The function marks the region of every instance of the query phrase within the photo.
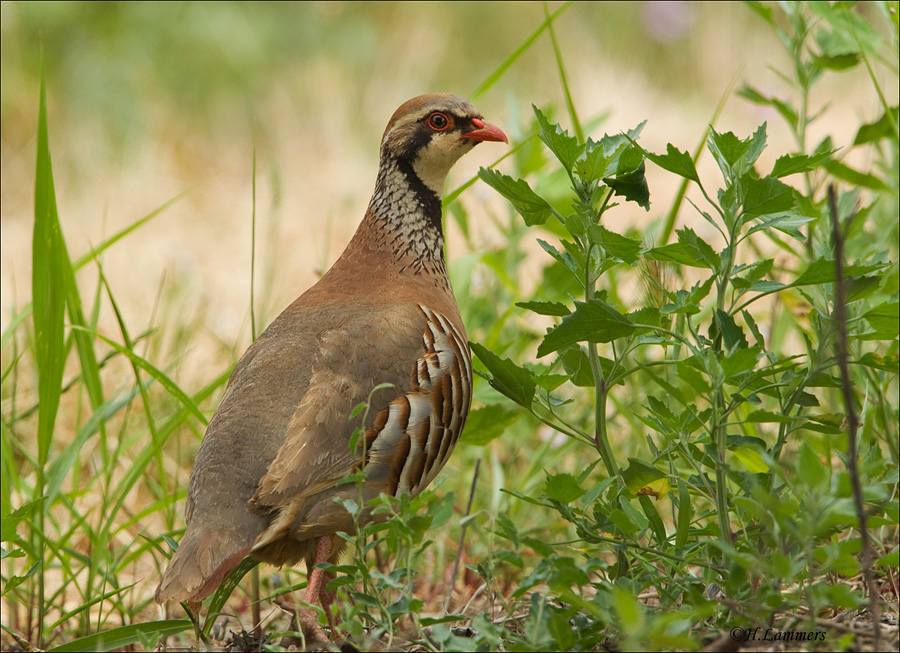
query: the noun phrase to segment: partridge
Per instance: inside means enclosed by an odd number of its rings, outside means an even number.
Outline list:
[[[453,94],[429,94],[402,103],[388,123],[381,142],[379,173],[366,214],[346,249],[321,280],[295,300],[249,348],[234,368],[220,406],[209,424],[191,474],[186,509],[187,530],[155,593],[156,601],[199,601],[211,594],[246,555],[279,566],[305,561],[308,572],[307,603],[319,602],[327,613],[332,597],[325,589],[326,579],[316,565],[337,560],[346,542],[335,533],[354,531],[353,518],[335,499],[357,499],[356,484],[337,484],[347,473],[364,470],[363,499],[420,492],[435,478],[448,459],[462,431],[472,398],[472,367],[466,333],[447,274],[443,250],[441,198],[446,176],[454,163],[481,141],[509,142],[500,128],[485,122],[469,101]],[[351,451],[350,438],[360,419],[350,420],[354,406],[370,402],[359,448]],[[374,517],[363,511],[362,523]]]

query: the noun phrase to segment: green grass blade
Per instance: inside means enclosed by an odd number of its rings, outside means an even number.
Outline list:
[[[37,151],[33,245],[33,267],[32,288],[34,319],[35,354],[39,377],[38,390],[39,403],[38,446],[38,464],[43,465],[47,460],[60,398],[65,355],[64,332],[65,281],[62,263],[64,248],[56,202],[48,135],[45,85],[41,82]]]
[[[133,400],[137,393],[137,388],[134,388],[122,398],[112,397],[99,407],[80,430],[73,441],[52,463],[47,474],[47,497],[51,504],[60,489],[64,480],[70,471],[76,460],[80,451],[90,436],[99,431],[107,421]]]
[[[44,469],[48,458],[61,396],[61,389],[65,358],[64,320],[65,310],[64,245],[58,215],[52,169],[47,121],[46,90],[42,70],[40,94],[34,203],[34,222],[32,260],[32,285],[35,356],[38,376],[38,449],[36,486],[33,497],[44,495]],[[44,600],[44,572],[46,565],[41,563],[38,587],[37,640],[41,646],[46,606]],[[38,517],[38,532],[43,532],[43,510]],[[43,546],[35,546],[43,563]],[[41,536],[33,532],[33,537]]]
[[[76,260],[72,267],[76,272],[88,263],[98,258],[101,253],[151,220],[193,192],[202,184],[199,184],[184,191],[161,205],[129,226],[124,228],[115,234],[83,256]]]
[[[506,72],[531,46],[544,31],[566,10],[571,6],[572,0],[567,1],[569,2],[564,2],[559,8],[547,17],[541,25],[521,44],[501,62],[495,70],[478,86],[474,92],[470,94],[469,99],[474,102],[497,82]]]
[[[157,381],[176,399],[205,425],[209,422],[194,402],[169,376],[132,350],[97,332],[81,327],[73,327],[73,329],[88,331],[101,339],[127,358],[139,368],[145,371]]]
[[[77,639],[47,650],[47,653],[55,653],[93,651],[106,651],[139,643],[154,635],[161,637],[173,635],[192,628],[190,620],[162,620],[142,623],[116,628]]]
[[[583,128],[577,114],[570,90],[561,51],[552,24],[553,20],[549,12],[549,7],[548,2],[544,0],[543,5],[544,11],[546,18],[547,29],[551,40],[555,59],[560,80],[562,84],[567,108],[576,135],[580,143],[585,143],[585,136]]]
[[[228,599],[245,575],[257,566],[261,561],[247,556],[228,576],[213,595],[208,606],[207,617],[203,629],[203,633],[208,636],[215,622]]]

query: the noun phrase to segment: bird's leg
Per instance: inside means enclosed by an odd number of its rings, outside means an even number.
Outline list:
[[[331,572],[326,572],[317,568],[318,564],[328,561],[333,551],[333,544],[330,535],[317,538],[314,562],[309,570],[308,585],[304,601],[310,604],[317,602],[322,606],[329,624],[333,637],[336,631],[337,622],[330,609],[336,595],[336,591],[326,591],[327,584],[335,575]]]
[[[328,650],[331,642],[318,624],[316,611],[299,604],[289,603],[283,597],[275,604],[293,614],[291,629],[302,632],[303,640],[293,636],[286,636],[280,643],[283,647],[296,646],[306,646],[305,650]],[[333,634],[335,625],[330,614],[330,605],[335,593],[324,591],[329,578],[322,570],[315,568],[318,564],[327,561],[332,549],[331,537],[324,536],[317,539],[313,558],[307,558],[307,587],[303,601],[308,605],[322,604]]]

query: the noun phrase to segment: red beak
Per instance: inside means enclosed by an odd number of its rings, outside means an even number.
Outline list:
[[[504,132],[496,126],[479,119],[472,119],[472,124],[477,128],[462,135],[462,137],[476,143],[484,141],[491,141],[509,143],[508,139]]]

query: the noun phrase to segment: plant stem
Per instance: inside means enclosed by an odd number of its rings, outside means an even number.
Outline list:
[[[597,344],[589,342],[587,348],[589,361],[594,379],[595,397],[595,432],[594,443],[603,460],[610,477],[618,478],[619,486],[624,487],[624,481],[620,473],[608,440],[606,417],[606,404],[607,390],[597,349]],[[592,277],[590,260],[594,245],[589,245],[586,252],[585,273],[585,293],[586,301],[594,300],[596,293],[596,282]]]

